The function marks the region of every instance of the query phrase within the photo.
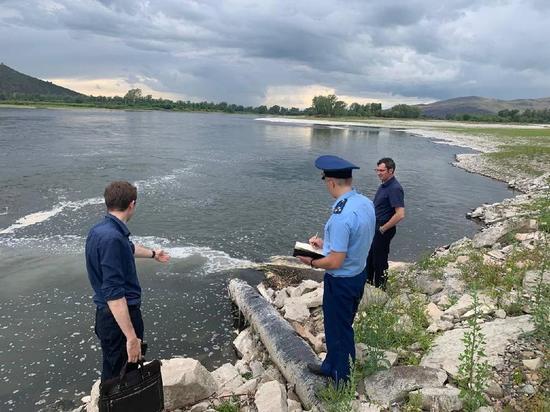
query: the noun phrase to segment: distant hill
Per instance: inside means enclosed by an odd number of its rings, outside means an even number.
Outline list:
[[[4,95],[7,99],[15,95],[37,95],[63,97],[74,97],[83,96],[82,94],[66,88],[58,86],[50,82],[45,81],[26,75],[15,70],[0,62],[0,95]]]
[[[450,115],[461,114],[496,114],[501,110],[518,110],[522,112],[527,109],[536,110],[542,110],[550,107],[550,98],[530,99],[502,100],[473,96],[468,96],[439,101],[433,103],[416,105],[421,109],[423,116],[438,118],[445,118]]]

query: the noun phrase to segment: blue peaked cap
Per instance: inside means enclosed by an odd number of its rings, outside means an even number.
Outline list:
[[[324,170],[324,177],[344,178],[348,178],[352,177],[352,170],[361,168],[346,160],[334,155],[324,155],[317,158],[315,162],[315,166],[319,169]]]

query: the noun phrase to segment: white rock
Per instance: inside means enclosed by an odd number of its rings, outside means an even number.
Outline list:
[[[488,395],[494,398],[502,398],[504,395],[502,388],[497,382],[491,379],[487,381],[485,390],[484,392]]]
[[[240,386],[233,391],[231,392],[237,395],[253,395],[256,391],[258,386],[259,380],[258,378],[254,378],[256,379],[251,379],[245,382]]]
[[[358,361],[363,361],[367,358],[368,352],[375,349],[363,343],[355,343],[356,353],[356,357]],[[391,351],[387,351],[379,349],[383,354],[384,359],[388,362],[389,366],[393,366],[397,361],[398,357],[397,353]],[[386,366],[388,365],[383,365]]]
[[[240,387],[245,381],[241,376],[237,368],[233,364],[227,363],[212,372],[212,375],[216,381],[218,388],[218,393],[229,393],[233,392],[236,388]]]
[[[290,298],[285,302],[285,306],[283,307],[284,313],[284,318],[291,321],[303,322],[309,318],[310,314],[309,310],[305,303],[296,301],[291,299],[296,299],[294,298]]]
[[[472,296],[468,294],[463,294],[457,302],[446,310],[445,310],[444,314],[451,315],[456,318],[458,318],[469,310],[470,310],[473,305],[473,300]]]
[[[281,384],[285,384],[286,381],[280,372],[275,366],[271,365],[265,370],[260,379],[260,383],[265,383],[271,381],[276,381],[280,383]]]
[[[186,407],[194,404],[212,395],[218,389],[218,385],[212,375],[203,367],[199,361],[189,358],[175,358],[167,360],[162,360],[161,372],[164,386],[164,392],[165,408],[169,410]]]
[[[541,358],[537,358],[533,359],[526,359],[522,361],[524,366],[531,370],[536,370],[542,367],[543,366],[543,362]]]
[[[204,402],[201,402],[192,406],[189,410],[189,412],[204,412],[208,410],[210,406],[210,402],[206,401],[202,401]]]
[[[243,375],[251,372],[251,370],[248,363],[244,360],[243,359],[239,359],[235,364],[235,366],[237,369],[240,375]]]
[[[91,402],[91,396],[89,395],[87,395],[83,397],[82,396],[81,401],[82,403],[87,404]]]
[[[86,412],[98,412],[99,410],[99,392],[100,380],[97,380],[93,385],[91,391],[90,398],[91,398],[89,403],[87,404],[86,408]]]
[[[353,409],[354,412],[381,412],[382,409],[379,406],[369,402],[362,400],[354,400],[356,401],[352,401],[352,405]]]
[[[404,399],[408,392],[426,387],[435,387],[442,386],[447,378],[447,374],[441,369],[421,367],[419,366],[398,366],[386,370],[375,373],[364,380],[365,390],[369,399],[386,407],[397,401]]]
[[[501,309],[499,309],[495,311],[495,317],[498,318],[503,319],[507,317],[505,310]]]
[[[257,289],[262,297],[271,303],[272,301],[273,290],[271,288],[270,290],[271,292],[268,291],[263,283],[261,283],[257,285]]]
[[[286,391],[284,387],[276,381],[270,381],[260,385],[255,396],[255,402],[258,412],[288,412],[288,407],[287,402]]]
[[[302,412],[303,410],[300,402],[291,399],[287,399],[287,402],[288,412]]]
[[[274,306],[280,309],[284,306],[285,302],[289,297],[286,288],[279,291],[277,291],[275,297],[274,302]]]
[[[422,402],[422,409],[437,412],[444,412],[459,411],[463,409],[463,404],[459,396],[460,394],[460,389],[453,387],[432,387],[428,388],[423,388],[417,391],[409,393],[411,395],[416,394],[420,395]]]
[[[433,303],[429,303],[426,307],[426,313],[431,320],[434,321],[440,320],[441,316],[444,312],[440,310],[438,306]]]
[[[485,336],[486,342],[485,349],[488,363],[493,366],[500,362],[500,357],[504,352],[507,345],[512,341],[517,340],[518,336],[525,332],[529,332],[533,330],[533,325],[531,316],[525,315],[517,317],[509,317],[505,319],[497,319],[491,322],[484,323],[481,327],[481,331]],[[436,338],[430,350],[421,360],[420,365],[439,368],[440,367],[447,371],[451,376],[455,377],[458,371],[458,355],[464,351],[464,345],[462,341],[464,333],[467,329],[461,328],[446,331],[443,335]]]
[[[371,285],[367,283],[364,288],[363,296],[360,303],[360,307],[366,308],[372,305],[378,305],[380,306],[385,304],[389,298],[387,294],[382,290]]]
[[[256,343],[256,339],[254,336],[252,329],[249,327],[241,331],[238,335],[233,342],[233,344],[239,355],[245,360],[249,360],[254,358],[258,351]]]
[[[291,297],[297,297],[302,296],[302,295],[313,291],[321,287],[322,283],[317,282],[313,280],[307,279],[303,281],[292,291]]]
[[[265,370],[262,363],[259,361],[254,360],[250,362],[249,366],[251,371],[252,371],[252,375],[254,378],[259,377],[265,372]]]
[[[528,270],[525,274],[523,281],[523,287],[526,292],[533,294],[536,292],[538,286],[541,279],[542,274],[542,284],[550,284],[550,270],[548,270],[543,273],[539,270]]]

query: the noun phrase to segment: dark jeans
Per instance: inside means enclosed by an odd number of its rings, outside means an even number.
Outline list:
[[[350,373],[350,358],[355,362],[355,349],[353,323],[363,292],[366,280],[366,273],[364,270],[361,274],[351,277],[335,277],[325,272],[324,281],[323,306],[324,324],[327,349],[327,355],[321,367],[322,371],[325,375],[333,378],[335,382],[348,381]]]
[[[390,243],[396,232],[396,228],[394,227],[385,232],[384,234],[381,234],[379,230],[376,230],[367,260],[366,268],[367,274],[367,282],[375,287],[385,289],[387,280],[388,258],[390,250]]]
[[[100,340],[103,356],[103,364],[101,378],[102,382],[113,377],[118,376],[127,360],[126,338],[117,323],[109,308],[96,308],[95,328],[95,332]],[[129,306],[129,312],[132,323],[138,338],[143,340],[144,328],[141,312],[139,306]],[[127,370],[131,370],[137,368],[137,364],[128,364]]]

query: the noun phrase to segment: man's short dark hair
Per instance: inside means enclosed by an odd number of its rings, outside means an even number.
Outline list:
[[[383,163],[389,171],[390,168],[391,169],[394,171],[395,171],[395,162],[390,158],[382,158],[377,162],[377,166]]]
[[[115,181],[106,186],[104,193],[105,203],[108,210],[123,211],[127,209],[132,201],[137,200],[137,187],[126,181]]]

